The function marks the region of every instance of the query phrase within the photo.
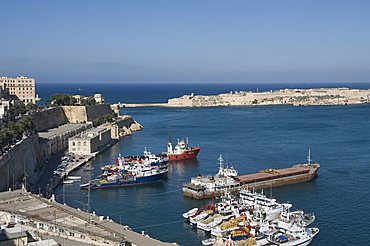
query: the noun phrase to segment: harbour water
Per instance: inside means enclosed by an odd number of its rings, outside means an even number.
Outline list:
[[[94,171],[90,172],[79,170],[73,175],[81,175],[84,183],[99,174],[99,166],[110,162],[120,153],[124,155],[141,154],[145,146],[155,153],[165,151],[169,130],[173,137],[189,137],[191,144],[200,145],[202,149],[196,161],[188,161],[171,164],[167,180],[143,186],[129,187],[91,191],[91,209],[99,214],[108,215],[116,221],[128,225],[136,231],[144,231],[150,235],[163,241],[177,242],[181,245],[199,245],[204,236],[182,221],[181,213],[193,207],[198,206],[211,201],[198,201],[182,197],[181,185],[197,174],[214,174],[217,169],[217,156],[223,154],[227,163],[236,167],[240,173],[247,173],[269,168],[282,168],[306,161],[307,150],[311,147],[312,159],[320,163],[319,178],[309,182],[270,189],[264,191],[280,201],[289,201],[298,209],[315,212],[316,220],[313,225],[320,228],[320,232],[311,245],[368,245],[370,241],[368,235],[370,192],[368,185],[370,178],[370,105],[355,106],[299,107],[283,106],[195,108],[136,108],[126,109],[122,112],[130,114],[144,126],[143,130],[127,137],[91,161]],[[235,90],[256,90],[257,85],[177,86],[169,87],[165,85],[148,86],[100,85],[81,85],[82,91],[77,91],[76,85],[53,86],[52,90],[45,89],[47,85],[39,85],[39,92],[44,99],[51,93],[66,91],[72,93],[90,94],[96,92],[103,93],[109,102],[163,102],[168,98],[191,92],[209,94]],[[87,198],[87,191],[81,191],[77,182],[58,187],[56,191],[57,198],[61,202],[64,192],[66,202],[73,207],[86,208]],[[258,85],[260,89],[274,89],[280,87],[297,87],[293,85]],[[370,84],[358,84],[351,87],[370,88]],[[310,85],[301,85],[306,88]]]

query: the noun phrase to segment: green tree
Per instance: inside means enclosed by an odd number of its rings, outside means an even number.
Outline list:
[[[52,94],[50,98],[54,105],[61,106],[72,106],[76,104],[77,102],[77,101],[72,95],[64,94]]]
[[[88,97],[86,98],[81,98],[81,103],[79,103],[83,106],[91,106],[96,104],[95,98],[93,97]]]

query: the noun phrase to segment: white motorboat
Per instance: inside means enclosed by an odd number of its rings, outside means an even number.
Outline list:
[[[214,243],[218,240],[215,238],[210,238],[208,239],[202,240],[202,245],[214,245]]]
[[[199,221],[198,220],[197,227],[198,229],[206,231],[210,231],[211,228],[209,227],[212,222],[216,220],[220,222],[217,224],[221,223],[223,216],[219,214],[215,214],[215,215],[209,217],[203,220]]]
[[[274,244],[281,246],[305,246],[309,245],[315,236],[319,233],[319,229],[317,228],[303,228],[302,226],[302,229],[298,231],[290,231],[280,230],[277,232],[271,235],[267,238],[268,241]]]
[[[195,225],[199,222],[197,221],[200,221],[206,218],[206,216],[207,218],[209,214],[205,211],[203,212],[200,213],[200,214],[193,216],[195,217],[190,217],[190,223],[194,225]]]
[[[182,214],[183,218],[188,219],[192,216],[196,214],[198,210],[198,208],[194,208],[192,209],[187,212]]]

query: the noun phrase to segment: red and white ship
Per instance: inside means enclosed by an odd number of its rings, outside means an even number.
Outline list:
[[[182,139],[183,140],[178,139],[178,143],[176,145],[174,149],[171,141],[168,142],[167,147],[167,151],[166,153],[170,161],[171,160],[176,160],[195,159],[200,151],[200,147],[189,147],[188,142],[188,138],[186,138],[186,141]]]

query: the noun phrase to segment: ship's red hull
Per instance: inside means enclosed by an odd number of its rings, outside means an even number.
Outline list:
[[[168,159],[173,161],[178,160],[195,159],[197,156],[200,150],[200,147],[193,147],[189,149],[188,149],[184,152],[180,154],[170,154],[167,156],[170,158]]]

